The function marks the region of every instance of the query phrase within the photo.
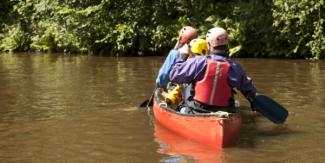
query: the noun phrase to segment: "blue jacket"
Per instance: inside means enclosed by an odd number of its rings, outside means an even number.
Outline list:
[[[203,79],[207,65],[207,59],[212,59],[222,61],[227,61],[231,66],[229,70],[228,79],[228,84],[232,87],[236,88],[242,92],[245,97],[254,97],[256,93],[256,88],[252,81],[252,79],[246,76],[246,74],[244,70],[238,62],[222,56],[213,54],[210,54],[206,56],[192,58],[185,61],[178,60],[172,67],[170,73],[170,80],[174,83],[182,84],[183,83],[190,83],[194,81],[199,81]]]
[[[157,87],[162,88],[166,87],[166,86],[170,80],[169,75],[171,67],[179,58],[179,53],[176,49],[172,49],[169,53],[164,63],[160,69],[157,77],[156,80]]]

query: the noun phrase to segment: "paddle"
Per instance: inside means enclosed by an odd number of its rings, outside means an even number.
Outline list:
[[[139,106],[140,107],[146,107],[149,101],[149,99],[146,99],[146,100],[142,102]]]
[[[252,101],[250,100],[255,110],[260,113],[267,118],[273,122],[277,124],[279,124],[284,123],[288,115],[288,111],[282,106],[271,98],[264,95],[257,95]]]
[[[154,94],[153,92],[149,99],[147,99],[140,104],[140,107],[147,107],[147,108],[153,105],[153,98]]]

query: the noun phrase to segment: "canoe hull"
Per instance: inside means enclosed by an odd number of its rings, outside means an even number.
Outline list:
[[[241,122],[241,117],[239,112],[233,114],[228,118],[222,118],[215,115],[189,115],[181,114],[169,108],[163,106],[159,106],[158,102],[154,99],[153,106],[153,113],[156,120],[162,125],[168,129],[186,138],[214,147],[222,148],[232,146],[236,144],[239,138]]]

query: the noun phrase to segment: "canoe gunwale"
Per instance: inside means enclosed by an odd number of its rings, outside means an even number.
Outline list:
[[[214,117],[222,119],[228,119],[234,116],[236,116],[236,115],[239,111],[239,109],[235,110],[237,111],[233,113],[229,113],[229,116],[227,117],[223,117],[217,114],[215,114],[215,112],[207,113],[203,113],[189,114],[185,114],[178,112],[180,111],[176,111],[176,110],[171,108],[166,105],[167,107],[159,105],[162,101],[159,97],[155,95],[154,97],[154,101],[156,102],[159,107],[169,112],[176,114],[180,116],[189,117]],[[152,108],[155,109],[155,107]]]

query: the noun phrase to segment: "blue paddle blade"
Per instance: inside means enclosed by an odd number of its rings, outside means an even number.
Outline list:
[[[273,122],[277,124],[279,124],[284,123],[286,119],[288,116],[288,111],[282,106],[272,99],[264,95],[257,95],[253,101],[253,104],[257,112],[261,113],[264,116]]]

